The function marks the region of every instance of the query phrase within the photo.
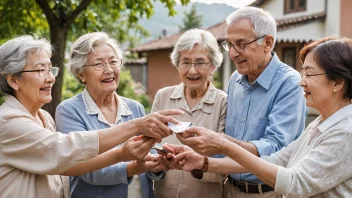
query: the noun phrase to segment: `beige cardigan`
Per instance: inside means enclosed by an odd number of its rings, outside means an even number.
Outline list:
[[[224,132],[225,121],[227,102],[227,93],[215,88],[211,82],[206,93],[199,103],[192,109],[190,109],[184,96],[184,84],[182,83],[176,86],[167,87],[158,91],[155,97],[152,109],[152,112],[168,109],[179,109],[185,111],[184,115],[175,117],[179,120],[182,121],[192,122],[192,126],[198,126],[207,128],[216,132]],[[220,174],[205,173],[202,180],[199,180],[192,177],[190,173],[177,170],[169,170],[163,179],[155,182],[155,193],[156,197],[178,197],[182,198],[207,197],[223,197],[222,180]],[[161,144],[167,143],[176,144],[181,144],[174,134],[164,139]]]
[[[269,156],[263,156],[262,158],[272,163],[279,165],[279,168],[276,177],[275,191],[282,193],[286,198],[325,197],[333,198],[348,197],[352,197],[352,170],[351,166],[352,162],[352,103],[339,110],[322,122],[321,115],[308,126],[304,133],[295,141],[281,150]]]
[[[69,197],[69,192],[68,177],[57,175],[82,161],[85,161],[94,157],[98,154],[99,144],[98,136],[96,131],[71,133],[67,135],[55,131],[55,125],[51,116],[43,110],[40,110],[39,114],[44,122],[45,129],[37,123],[35,119],[21,103],[17,99],[12,96],[7,96],[4,104],[0,106],[0,197],[12,197],[17,198],[21,197],[32,198],[56,198]]]

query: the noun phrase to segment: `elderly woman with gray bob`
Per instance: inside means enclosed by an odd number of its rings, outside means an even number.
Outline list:
[[[217,68],[221,66],[223,57],[216,39],[210,32],[202,29],[192,29],[184,33],[177,42],[171,55],[171,62],[177,68],[181,83],[178,85],[164,88],[158,91],[155,97],[152,109],[153,112],[166,109],[178,109],[184,111],[184,115],[176,117],[179,121],[192,122],[192,126],[199,126],[207,128],[220,133],[224,132],[227,98],[226,93],[216,88],[210,80]],[[221,181],[223,180],[219,174],[212,174],[206,173],[202,175],[194,175],[195,177],[188,173],[178,170],[168,170],[169,160],[163,159],[161,165],[153,170],[159,174],[165,174],[164,178],[155,182],[155,191],[156,197],[180,197],[184,198],[193,197],[222,197],[223,190]],[[181,144],[174,134],[162,140],[162,143]]]
[[[64,101],[57,107],[56,116],[56,122],[58,130],[65,133],[69,133],[75,131],[86,131],[103,129],[121,125],[131,120],[141,118],[145,115],[144,108],[140,103],[131,99],[120,96],[116,93],[119,83],[121,69],[123,65],[123,58],[122,53],[115,40],[103,32],[95,32],[82,35],[72,44],[68,66],[72,73],[85,88],[81,93],[71,98]],[[134,198],[146,198],[153,197],[152,181],[145,172],[159,165],[159,161],[153,161],[154,159],[150,154],[142,160],[138,160],[127,162],[116,163],[112,165],[96,171],[81,175],[72,177],[70,182],[71,194],[73,198],[98,197],[103,196],[107,198],[116,196]],[[160,120],[159,124],[164,124]],[[147,116],[152,116],[155,114],[151,114]]]
[[[52,100],[51,91],[59,71],[58,67],[53,67],[50,60],[52,53],[52,47],[47,40],[35,38],[31,36],[22,36],[9,40],[0,46],[0,89],[6,95],[5,101],[0,107],[0,197],[25,197],[29,198],[44,197],[70,197],[68,184],[69,180],[67,176],[79,175],[100,169],[119,162],[145,158],[149,150],[155,142],[155,138],[161,139],[172,133],[162,122],[178,122],[168,114],[179,114],[179,111],[173,110],[157,113],[151,116],[138,119],[105,129],[77,132],[66,134],[56,132],[55,124],[51,116],[45,111],[40,108]],[[124,142],[122,147],[111,149]],[[136,136],[138,134],[144,136]]]

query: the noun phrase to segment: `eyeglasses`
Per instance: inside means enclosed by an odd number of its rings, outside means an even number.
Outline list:
[[[225,41],[221,43],[223,48],[224,48],[225,51],[230,51],[230,48],[233,47],[236,51],[240,53],[245,51],[246,46],[247,46],[254,42],[267,36],[268,35],[264,35],[264,36],[259,37],[249,42],[245,43],[233,44],[227,41]]]
[[[47,78],[50,72],[55,78],[57,76],[59,72],[59,68],[57,67],[49,67],[51,68],[46,68],[35,70],[24,70],[17,73],[32,72],[38,72],[39,76],[43,78]]]
[[[184,69],[189,70],[193,64],[195,70],[203,70],[207,69],[207,65],[212,62],[212,61],[205,63],[207,62],[194,62],[194,63],[186,61],[181,61],[183,62],[178,61],[179,63],[179,67]]]
[[[310,77],[314,76],[325,75],[326,73],[312,74],[307,74],[306,72],[300,71],[301,79],[310,79]]]
[[[113,70],[114,70],[122,67],[123,63],[123,60],[121,59],[116,59],[112,60],[112,61],[108,63],[104,62],[99,62],[92,64],[87,64],[83,66],[93,66],[96,71],[100,71],[105,69],[108,64]]]

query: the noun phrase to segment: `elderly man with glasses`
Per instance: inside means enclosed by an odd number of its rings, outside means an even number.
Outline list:
[[[245,7],[237,10],[228,16],[226,38],[222,45],[237,68],[230,78],[228,89],[228,100],[225,129],[225,137],[257,156],[269,155],[281,149],[297,138],[304,129],[305,117],[307,110],[302,88],[299,86],[300,74],[291,67],[281,62],[273,50],[276,38],[276,23],[273,17],[267,12],[261,9],[252,7]],[[228,187],[228,197],[282,197],[282,195],[275,193],[273,188],[265,184],[252,174],[232,174],[228,176],[225,187]],[[197,152],[206,156],[212,155],[213,148],[201,134],[204,129],[194,128],[188,131],[199,136],[188,138],[178,135],[181,142],[191,147]],[[208,160],[203,159],[204,163],[200,163],[199,169],[206,170]],[[222,163],[234,163],[230,158],[224,158]]]

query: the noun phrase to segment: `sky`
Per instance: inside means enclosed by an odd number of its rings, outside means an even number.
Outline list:
[[[215,3],[221,3],[226,4],[233,7],[237,8],[245,6],[250,4],[251,3],[255,1],[253,0],[191,0],[191,2],[199,2],[208,4]]]

